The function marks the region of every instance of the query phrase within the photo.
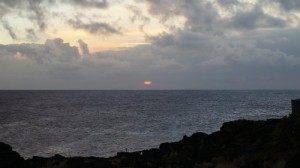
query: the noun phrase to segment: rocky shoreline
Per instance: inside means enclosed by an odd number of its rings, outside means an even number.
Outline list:
[[[293,108],[293,112],[288,116],[281,119],[270,119],[262,121],[238,120],[224,123],[219,131],[210,134],[200,133],[196,133],[189,137],[185,136],[179,142],[167,143],[163,143],[156,149],[152,149],[136,152],[119,152],[116,156],[107,158],[87,157],[71,157],[69,158],[58,155],[48,158],[39,157],[35,156],[29,159],[25,160],[7,144],[0,143],[0,168],[97,168],[159,168],[211,168],[215,167],[236,168],[255,168],[260,167],[269,168],[281,168],[285,167],[292,168],[300,168],[300,113],[299,108],[300,100],[292,100]]]

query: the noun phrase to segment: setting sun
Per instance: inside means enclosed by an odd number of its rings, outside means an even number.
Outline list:
[[[152,85],[152,81],[144,81],[144,85]]]

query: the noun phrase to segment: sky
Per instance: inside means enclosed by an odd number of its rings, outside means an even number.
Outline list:
[[[83,89],[109,90],[113,89],[122,90],[159,89],[300,89],[300,0],[144,0],[0,0],[0,90],[28,90],[35,89],[39,90],[52,89],[72,90]],[[143,81],[152,81],[151,85],[145,85]]]

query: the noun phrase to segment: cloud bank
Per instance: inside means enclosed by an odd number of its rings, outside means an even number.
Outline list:
[[[145,31],[145,41],[149,44],[115,50],[99,52],[91,52],[85,39],[78,39],[78,47],[72,46],[61,38],[47,40],[42,44],[12,44],[0,45],[0,79],[0,89],[299,89],[300,80],[299,76],[300,68],[300,50],[298,45],[300,41],[299,12],[299,3],[295,0],[257,1],[247,0],[243,1],[233,0],[166,0],[162,1],[152,0],[136,1],[128,10],[133,13],[133,17],[129,18],[131,22],[140,22],[142,31],[152,20],[158,20],[161,25],[165,27],[165,31],[157,35],[148,35]],[[2,27],[13,38],[18,38],[11,23],[5,20],[8,13],[15,9],[23,10],[33,8],[31,16],[39,29],[27,28],[26,33],[27,38],[33,41],[38,38],[35,32],[44,30],[40,23],[45,23],[47,29],[46,14],[36,18],[39,10],[44,9],[50,13],[45,4],[52,6],[60,4],[67,4],[73,7],[92,8],[103,10],[110,7],[108,1],[54,1],[38,0],[28,4],[23,1],[15,1],[1,1],[0,12]],[[99,36],[112,35],[125,35],[118,26],[114,26],[104,21],[91,21],[82,17],[65,18],[65,22],[75,29],[79,29]],[[154,83],[150,88],[143,85],[143,80],[150,80]],[[142,11],[135,6],[142,3],[147,6],[146,11]],[[177,24],[179,19],[182,24]]]
[[[264,41],[265,37],[257,38],[250,42],[245,39],[219,38],[212,38],[207,35],[200,35],[196,36],[192,33],[180,32],[174,35],[168,34],[162,34],[158,37],[149,38],[153,44],[149,45],[141,45],[137,47],[118,51],[109,51],[94,53],[89,53],[88,46],[84,41],[79,40],[81,55],[78,48],[70,45],[61,39],[48,40],[43,44],[0,45],[0,54],[0,76],[5,82],[14,83],[8,86],[3,81],[0,86],[4,88],[51,89],[146,89],[142,83],[145,80],[153,80],[153,89],[230,89],[289,88],[289,89],[298,88],[300,80],[297,78],[300,65],[299,49],[295,49],[294,52],[288,53],[276,47],[284,43],[288,46],[293,44],[294,40],[288,40],[292,36],[299,35],[300,31],[291,33],[283,32],[283,40],[276,37],[269,37],[273,41]],[[13,82],[5,76],[8,70],[14,71],[12,67],[16,67],[20,68],[19,64],[27,66],[14,75],[24,74],[22,76],[13,78],[14,74],[9,76],[19,82]],[[32,85],[32,83],[39,84],[38,86]]]

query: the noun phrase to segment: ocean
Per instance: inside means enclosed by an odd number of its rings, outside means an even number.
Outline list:
[[[300,90],[181,90],[167,91],[160,90],[158,91],[0,91],[0,142],[8,143],[25,158],[29,158],[33,156],[42,156],[46,157],[58,154],[65,156],[90,156],[105,157],[114,156],[117,152],[126,151],[130,152],[159,147],[159,143],[178,141],[185,135],[191,135],[196,132],[211,133],[220,129],[223,122],[240,119],[261,120],[272,118],[280,118],[287,115],[291,112],[290,100],[300,98]]]

